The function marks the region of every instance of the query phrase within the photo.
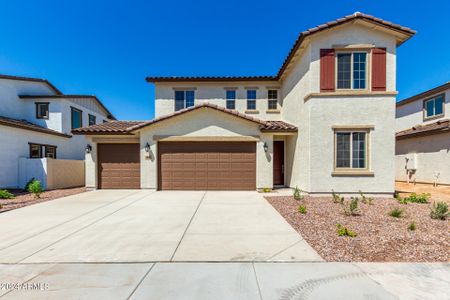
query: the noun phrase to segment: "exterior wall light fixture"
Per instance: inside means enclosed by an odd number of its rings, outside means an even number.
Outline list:
[[[265,141],[263,147],[265,152],[268,152],[268,145]]]
[[[148,142],[147,142],[144,148],[147,153],[150,152],[150,146]]]
[[[85,152],[88,154],[91,153],[92,149],[92,146],[89,144],[87,144],[85,148]]]

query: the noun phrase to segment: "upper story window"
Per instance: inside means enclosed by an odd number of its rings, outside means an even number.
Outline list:
[[[437,117],[445,115],[444,114],[444,93],[433,98],[425,100],[424,103],[424,119]]]
[[[256,110],[256,90],[247,90],[247,109],[250,110]]]
[[[95,125],[96,123],[96,116],[94,115],[89,114],[88,116],[89,126]]]
[[[278,90],[268,90],[268,109],[271,110],[275,110],[277,109],[278,99]]]
[[[337,81],[337,89],[367,89],[367,52],[343,52],[341,53],[337,53]]]
[[[350,131],[335,131],[335,169],[367,169],[367,148],[368,150],[367,141],[368,132]]]
[[[195,98],[195,94],[193,90],[185,90],[187,91],[182,90],[179,90],[175,91],[175,111],[176,111],[193,106],[194,106]]]
[[[235,107],[236,95],[236,91],[234,90],[226,90],[226,108],[229,109],[233,109],[234,111]]]
[[[71,107],[71,128],[74,129],[82,127],[82,111],[73,107]]]
[[[49,103],[47,102],[45,103],[41,102],[37,102],[36,105],[36,118],[39,119],[49,119]]]

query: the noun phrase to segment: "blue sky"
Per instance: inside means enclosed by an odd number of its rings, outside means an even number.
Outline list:
[[[450,80],[450,59],[445,56],[450,50],[450,24],[441,13],[450,11],[450,0],[409,1],[359,0],[285,1],[244,0],[210,1],[97,1],[93,0],[63,1],[4,1],[0,2],[0,73],[4,74],[47,78],[66,94],[96,94],[118,118],[134,120],[149,119],[153,117],[154,90],[152,85],[145,82],[144,78],[149,75],[274,75],[292,46],[299,32],[322,23],[359,11],[373,15],[417,30],[418,34],[398,49],[397,84],[401,99],[441,84]]]

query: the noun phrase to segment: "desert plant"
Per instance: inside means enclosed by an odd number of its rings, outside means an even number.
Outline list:
[[[428,203],[428,201],[431,196],[431,194],[429,193],[422,193],[418,195],[415,193],[411,193],[409,197],[408,197],[404,199],[408,202],[417,203]]]
[[[302,190],[300,189],[296,186],[293,193],[293,196],[295,200],[303,200],[304,197],[302,193]]]
[[[403,198],[399,196],[396,198],[399,203],[402,204],[406,205],[408,203],[407,198]]]
[[[440,201],[436,202],[438,203],[434,202],[432,208],[431,206],[431,210],[430,215],[432,219],[436,219],[445,220],[449,215],[448,208],[448,204],[444,202]]]
[[[34,197],[36,198],[40,198],[40,196],[44,190],[41,185],[40,181],[38,180],[34,180],[33,182],[29,184],[28,188],[28,192],[33,193]]]
[[[360,213],[359,206],[358,201],[359,203],[359,198],[357,197],[351,197],[351,200],[348,202],[343,204],[344,206],[343,208],[345,216],[346,215],[353,215],[351,216],[359,215]]]
[[[363,194],[361,190],[360,189],[359,193],[361,197],[361,201],[362,203],[372,205],[373,199],[372,197],[368,197]]]
[[[338,233],[339,236],[344,236],[355,237],[357,236],[356,232],[353,231],[340,224],[337,224],[336,226]]]
[[[338,203],[343,204],[345,199],[346,198],[342,197],[338,194],[333,191],[335,190],[332,190],[332,198],[334,203]]]
[[[30,184],[34,182],[36,179],[37,178],[32,177],[25,185],[23,189],[23,190],[28,191],[29,189]]]
[[[262,189],[263,194],[264,193],[268,193],[272,191],[272,189],[267,187],[263,188]]]
[[[0,190],[0,199],[10,199],[14,198],[14,195],[7,190],[5,188],[4,190]]]
[[[307,211],[306,206],[302,205],[299,205],[297,209],[299,213],[304,214],[306,214]]]
[[[408,225],[407,229],[410,231],[415,231],[417,227],[415,222],[413,221]]]
[[[401,218],[404,212],[402,209],[398,208],[393,208],[395,209],[392,209],[389,213],[390,216],[396,218]]]

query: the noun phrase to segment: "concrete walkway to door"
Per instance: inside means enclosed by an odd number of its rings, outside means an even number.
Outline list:
[[[177,261],[216,262],[239,261],[246,262],[283,261],[310,262],[323,260],[261,195],[255,192],[199,192],[175,191],[159,192],[140,190],[99,190],[76,195],[53,201],[38,204],[0,214],[0,225],[3,235],[0,245],[0,263],[62,263],[85,262],[166,262]]]

